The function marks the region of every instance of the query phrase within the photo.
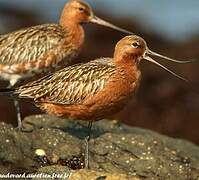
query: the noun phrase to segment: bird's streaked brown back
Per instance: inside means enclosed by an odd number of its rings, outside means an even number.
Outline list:
[[[13,65],[17,64],[30,62],[32,61],[39,60],[47,54],[50,50],[54,50],[59,46],[64,43],[65,38],[68,36],[68,32],[61,27],[60,25],[56,24],[43,24],[45,25],[40,25],[31,27],[11,33],[5,35],[1,35],[0,38],[0,64],[9,65]]]
[[[95,95],[98,91],[103,89],[109,80],[115,73],[116,69],[114,64],[110,60],[110,58],[102,58],[83,64],[78,64],[73,66],[67,67],[53,74],[40,79],[31,83],[25,85],[16,90],[16,93],[19,94],[19,97],[26,98],[31,98],[38,103],[40,102],[44,103],[65,104],[80,104],[88,97]]]

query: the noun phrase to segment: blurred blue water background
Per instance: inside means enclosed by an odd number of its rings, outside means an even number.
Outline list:
[[[107,16],[112,16],[120,18],[127,18],[137,22],[143,27],[150,31],[154,32],[167,38],[173,41],[184,41],[197,34],[199,34],[199,1],[195,0],[169,0],[165,1],[155,0],[86,0],[96,10],[103,10],[104,14],[107,14]],[[41,22],[53,22],[58,21],[59,16],[62,8],[66,1],[67,0],[0,0],[0,7],[7,6],[15,8],[23,9],[27,9],[27,11],[33,11],[38,14],[41,18]]]

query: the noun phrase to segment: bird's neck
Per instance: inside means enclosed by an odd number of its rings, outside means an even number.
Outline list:
[[[76,19],[74,19],[76,18],[72,16],[72,18],[70,15],[63,13],[62,14],[60,18],[60,21],[59,22],[61,26],[68,29],[69,28],[73,28],[77,26],[80,26],[80,22],[79,24]]]
[[[115,62],[116,67],[124,72],[124,74],[125,74],[131,78],[131,77],[133,76],[130,76],[136,72],[140,72],[138,65],[138,64],[131,60],[131,61],[129,60],[128,62],[127,60],[124,62],[119,61],[121,62]]]
[[[117,68],[118,69],[122,72],[123,72],[124,75],[126,79],[128,79],[129,82],[132,83],[138,79],[139,79],[140,73],[139,64],[139,60],[138,62],[137,57],[133,57],[128,55],[122,56],[118,54],[118,57],[116,54],[115,57],[113,59],[114,63]]]
[[[113,59],[116,65],[123,67],[124,66],[129,66],[134,68],[135,69],[139,68],[138,67],[139,62],[137,57],[132,55],[119,53],[115,53],[114,55],[114,59]]]
[[[79,49],[80,48],[81,48],[84,42],[84,39],[85,35],[84,30],[81,24],[78,23],[69,18],[64,16],[65,15],[62,15],[60,20],[60,24],[62,27],[62,28],[66,30],[67,33],[68,31],[68,36],[70,43],[71,43],[76,47]]]

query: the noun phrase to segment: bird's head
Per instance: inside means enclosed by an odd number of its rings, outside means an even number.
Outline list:
[[[74,23],[78,23],[82,24],[83,23],[87,23],[89,21],[89,17],[92,16],[93,13],[91,7],[86,3],[80,0],[70,0],[70,1],[66,3],[62,13],[63,19],[67,19],[67,21],[73,21]]]
[[[134,61],[136,66],[140,63],[141,60],[146,60],[160,67],[177,77],[183,80],[187,81],[186,79],[178,75],[161,64],[154,60],[151,56],[155,56],[163,59],[177,63],[182,64],[193,62],[193,60],[189,61],[181,61],[174,59],[168,57],[157,53],[152,51],[148,48],[147,44],[144,39],[136,35],[131,35],[125,37],[118,42],[115,49],[114,58],[117,61],[121,61],[119,62],[126,61]]]
[[[134,35],[132,36],[127,36],[120,40],[117,44],[115,48],[115,52],[114,56],[116,60],[123,61],[129,60],[134,61],[137,63],[135,64],[139,63],[143,56],[146,50],[147,46],[145,41],[141,37]]]
[[[63,10],[62,15],[60,21],[61,24],[65,24],[70,22],[78,24],[91,23],[97,24],[99,25],[108,27],[124,33],[130,34],[134,34],[133,33],[126,30],[118,27],[102,19],[101,19],[95,15],[92,9],[88,4],[81,0],[69,0],[71,1],[67,2]]]

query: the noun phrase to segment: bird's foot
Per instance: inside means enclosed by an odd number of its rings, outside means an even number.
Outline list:
[[[14,129],[18,132],[24,132],[29,133],[27,132],[32,132],[32,131],[25,128],[20,124],[21,125],[19,125]]]

